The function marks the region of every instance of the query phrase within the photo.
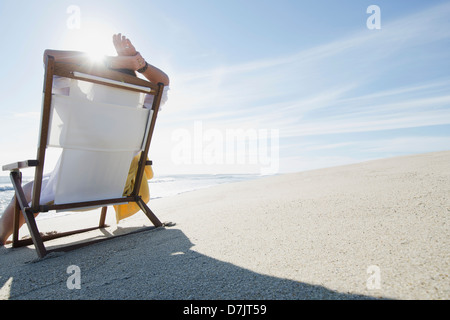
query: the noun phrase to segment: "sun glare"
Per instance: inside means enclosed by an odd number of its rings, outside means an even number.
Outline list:
[[[89,57],[90,60],[95,63],[99,63],[103,61],[105,54],[103,54],[99,52],[91,52],[87,51],[87,53]]]
[[[109,26],[98,23],[83,23],[80,29],[76,30],[71,30],[67,35],[64,42],[65,50],[74,50],[87,53],[92,61],[98,62],[102,61],[105,55],[115,55],[115,51],[113,46],[112,39],[114,32]]]

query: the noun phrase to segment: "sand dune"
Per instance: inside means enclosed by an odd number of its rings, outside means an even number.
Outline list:
[[[450,151],[372,161],[358,164],[263,178],[258,180],[227,184],[152,201],[150,206],[162,221],[173,221],[177,225],[118,238],[66,253],[52,254],[44,259],[38,259],[33,246],[15,249],[5,247],[0,249],[0,297],[7,299],[371,299],[450,299],[450,196]],[[152,225],[141,212],[117,226],[111,211],[108,218],[111,228],[45,243],[50,248],[60,244],[129,231],[143,225]],[[40,231],[64,230],[86,226],[95,226],[99,214],[95,211],[64,217],[39,221]],[[67,268],[73,265],[79,268],[81,289],[69,290]]]

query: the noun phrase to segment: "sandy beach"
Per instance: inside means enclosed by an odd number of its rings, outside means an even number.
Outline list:
[[[174,222],[175,226],[156,229],[117,238],[65,253],[55,253],[38,260],[34,246],[14,249],[9,246],[0,248],[0,299],[297,299],[450,299],[450,151],[386,159],[311,171],[267,177],[256,180],[226,184],[151,201],[149,206],[161,220]],[[142,226],[152,226],[142,211],[117,225],[110,207],[107,221],[109,228],[46,242],[48,248],[64,244],[131,231]],[[63,231],[97,225],[99,210],[38,221],[40,231]],[[77,266],[81,289],[68,289],[68,280],[72,273],[66,272],[70,266]],[[20,234],[27,233],[24,225]]]

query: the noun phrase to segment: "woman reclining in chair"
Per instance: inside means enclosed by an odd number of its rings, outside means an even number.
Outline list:
[[[161,105],[167,100],[167,92],[169,84],[169,78],[163,71],[147,63],[145,60],[135,48],[129,39],[119,33],[113,36],[113,42],[118,55],[113,57],[105,57],[104,62],[108,68],[127,73],[136,76],[135,71],[140,73],[152,83],[162,83],[165,85]],[[12,200],[0,218],[0,245],[4,245],[13,232],[14,207],[15,199]],[[71,51],[46,50],[44,54],[44,62],[46,56],[52,56],[58,61],[83,64],[89,62],[90,58],[86,53]],[[116,214],[122,210],[122,216],[128,216],[138,211],[138,208],[131,209],[119,206],[115,206]],[[32,196],[33,182],[29,182],[23,186],[23,188],[27,201],[31,201]],[[153,96],[149,95],[143,106],[151,106]],[[20,227],[25,223],[22,213],[19,220]],[[146,179],[150,179],[151,171],[143,176]],[[124,192],[130,188],[127,181]],[[130,168],[130,172],[135,169],[132,164]],[[148,187],[147,183],[140,185]]]

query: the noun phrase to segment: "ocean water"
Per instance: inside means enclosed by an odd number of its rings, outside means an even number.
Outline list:
[[[150,192],[151,200],[165,197],[209,187],[225,183],[230,183],[260,178],[260,175],[250,174],[242,174],[230,175],[226,174],[206,175],[172,175],[156,176],[149,181]],[[0,176],[0,215],[3,214],[4,210],[10,202],[14,194],[14,190],[11,182],[9,176]],[[23,177],[23,184],[32,181],[33,177]],[[42,213],[39,217],[43,218],[52,213]]]

